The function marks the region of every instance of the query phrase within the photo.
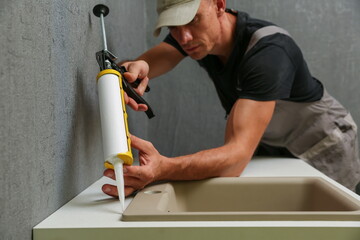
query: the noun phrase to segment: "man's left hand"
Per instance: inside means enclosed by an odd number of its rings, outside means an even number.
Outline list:
[[[131,144],[133,148],[139,150],[139,160],[140,166],[132,166],[124,165],[124,171],[125,193],[126,196],[131,195],[135,191],[143,188],[149,184],[155,181],[159,180],[159,176],[161,175],[161,162],[165,159],[155,148],[152,143],[131,135]],[[105,184],[102,188],[103,192],[113,197],[117,197],[118,195],[117,187],[113,185],[109,184]],[[104,172],[104,176],[108,177],[115,180],[115,175],[114,170],[110,169],[106,169]]]

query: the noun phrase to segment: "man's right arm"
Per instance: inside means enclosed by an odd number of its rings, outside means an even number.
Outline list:
[[[169,44],[164,42],[162,42],[157,45],[146,52],[137,58],[137,60],[143,60],[148,63],[149,67],[149,71],[148,75],[149,79],[159,76],[169,71],[175,67],[184,57],[178,50]]]
[[[175,67],[185,56],[180,53],[176,48],[167,43],[162,42],[149,50],[140,56],[134,61],[125,61],[117,64],[122,65],[129,71],[123,74],[130,83],[136,81],[136,79],[141,79],[142,81],[135,90],[139,95],[143,95],[148,84],[149,79],[159,76],[169,71]],[[125,102],[132,108],[137,111],[147,111],[147,106],[143,104],[137,104],[134,100],[130,98],[125,94]]]

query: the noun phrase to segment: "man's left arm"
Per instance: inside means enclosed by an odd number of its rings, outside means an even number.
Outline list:
[[[275,101],[257,101],[246,99],[238,99],[232,109],[227,121],[224,145],[219,147],[206,150],[184,156],[169,158],[161,155],[150,142],[132,136],[132,147],[139,149],[139,158],[140,166],[125,166],[124,171],[126,196],[130,194],[134,191],[140,189],[153,182],[163,180],[197,180],[215,177],[232,177],[239,176],[251,159],[256,148],[266,128],[272,117],[275,106]],[[107,185],[103,187],[104,192],[113,196],[117,196],[117,191],[115,186]],[[103,175],[114,178],[114,174],[112,170],[106,170]]]
[[[224,145],[220,147],[202,151],[190,155],[167,159],[164,163],[163,176],[158,180],[196,180],[214,177],[232,177],[240,175],[252,157],[269,122],[270,122],[275,106],[275,101],[257,101],[246,99],[238,99],[234,105],[228,118],[226,128]]]

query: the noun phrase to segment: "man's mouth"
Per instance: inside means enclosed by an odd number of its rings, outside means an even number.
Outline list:
[[[194,51],[200,46],[196,45],[198,46],[193,46],[184,48],[185,52],[188,52],[189,53]]]

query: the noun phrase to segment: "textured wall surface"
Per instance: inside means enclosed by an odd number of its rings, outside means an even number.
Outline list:
[[[253,17],[271,21],[289,31],[301,48],[313,75],[323,82],[328,91],[350,110],[356,122],[360,125],[360,81],[360,72],[359,68],[360,58],[360,0],[320,0],[316,1],[306,0],[301,1],[293,0],[265,0],[247,1],[227,0],[227,7],[247,12]],[[156,88],[157,94],[150,96],[155,108],[160,109],[160,118],[155,120],[149,127],[149,137],[163,154],[171,156],[186,153],[190,153],[198,150],[218,145],[223,143],[224,119],[224,112],[220,105],[215,91],[206,73],[192,60],[187,60],[178,66],[170,73],[151,82]],[[163,39],[167,30],[163,31],[161,36],[156,39],[152,36],[152,30],[155,24],[156,12],[155,2],[147,1],[147,13],[149,18],[148,27],[148,46],[151,47]]]
[[[99,70],[94,53],[102,48],[99,19],[92,14],[92,7],[100,2],[94,0],[86,1],[41,0],[33,1],[18,0],[16,1],[2,1],[0,12],[0,72],[1,86],[0,115],[1,127],[0,158],[2,167],[0,169],[0,240],[30,240],[32,235],[32,227],[48,216],[96,180],[101,177],[103,168],[100,125],[95,79]],[[135,1],[106,1],[107,5],[111,8],[111,14],[106,18],[109,34],[108,46],[114,48],[114,53],[128,57],[136,55],[145,49],[144,33],[144,5],[142,0]],[[133,122],[137,117],[130,116]]]
[[[0,96],[0,158],[2,166],[0,170],[0,239],[31,239],[31,228],[56,210],[102,175],[102,156],[100,127],[95,80],[98,70],[94,54],[102,48],[98,18],[92,16],[92,7],[99,2],[94,0],[65,1],[61,0],[12,1],[4,0],[0,12],[0,77],[1,81]],[[360,0],[354,0],[286,0],[270,0],[242,1],[228,0],[228,7],[246,11],[255,17],[267,19],[289,30],[303,50],[313,74],[323,82],[329,91],[351,110],[356,121],[360,123],[359,93],[360,33]],[[187,59],[169,74],[153,80],[150,84],[152,89],[147,98],[157,117],[149,122],[144,114],[129,110],[130,129],[132,133],[152,141],[162,154],[172,156],[190,153],[222,144],[225,125],[224,112],[206,73],[193,60]],[[112,10],[106,21],[109,49],[121,59],[134,58],[161,40],[165,35],[157,39],[152,37],[152,29],[155,23],[155,1],[129,0],[119,1],[104,1]]]

